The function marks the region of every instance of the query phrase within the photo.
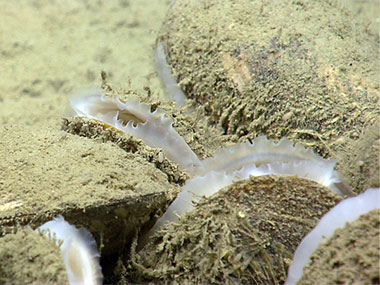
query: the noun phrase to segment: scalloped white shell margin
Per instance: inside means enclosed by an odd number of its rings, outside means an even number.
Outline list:
[[[48,232],[57,239],[63,242],[60,247],[63,260],[67,271],[69,282],[71,285],[76,284],[102,284],[103,277],[99,261],[100,256],[97,250],[96,242],[90,232],[83,228],[78,229],[64,220],[63,216],[59,215],[51,221],[47,222],[39,227],[36,231],[48,230],[45,234],[48,236]]]
[[[155,148],[161,148],[164,154],[172,161],[177,163],[182,170],[186,170],[193,174],[194,167],[199,167],[200,161],[196,154],[190,148],[184,140],[176,131],[172,125],[173,121],[169,118],[166,118],[164,112],[158,109],[151,113],[149,104],[141,102],[139,97],[135,95],[131,95],[126,102],[122,102],[117,96],[105,96],[101,88],[95,89],[87,89],[69,96],[70,105],[65,112],[65,116],[69,117],[74,116],[79,116],[91,118],[102,122],[112,126],[121,131],[131,134],[137,138],[143,140],[146,145]],[[134,121],[125,122],[118,119],[120,111],[126,111],[145,123],[138,123],[134,125]]]
[[[213,156],[202,161],[202,166],[195,171],[199,175],[204,175],[211,170],[214,171],[224,172],[228,174],[235,172],[238,176],[247,178],[251,175],[258,176],[258,175],[277,174],[296,176],[312,180],[332,189],[340,195],[342,194],[338,188],[334,187],[334,183],[339,182],[339,174],[334,169],[337,160],[327,160],[314,153],[312,149],[306,148],[300,144],[296,144],[283,137],[277,144],[263,136],[256,137],[252,144],[248,142],[244,143],[239,143],[222,149]]]
[[[150,236],[164,224],[168,221],[176,221],[179,215],[191,210],[194,206],[193,201],[197,202],[201,196],[209,197],[223,188],[238,180],[246,179],[252,176],[275,174],[295,176],[315,181],[331,189],[341,195],[340,190],[334,187],[334,183],[339,182],[338,174],[334,169],[336,161],[324,159],[315,154],[312,150],[283,138],[276,144],[263,136],[254,139],[253,144],[249,143],[239,143],[229,147],[224,148],[217,152],[213,157],[203,160],[201,166],[195,169],[196,176],[186,181],[181,191],[169,207],[162,217],[160,217],[148,234]]]

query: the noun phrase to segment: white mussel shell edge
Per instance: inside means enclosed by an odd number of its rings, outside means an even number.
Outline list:
[[[149,105],[141,101],[137,95],[130,95],[125,102],[121,101],[118,96],[109,96],[104,94],[101,88],[95,88],[93,89],[85,89],[69,96],[69,105],[65,112],[65,117],[79,116],[94,119],[109,125],[123,132],[131,134],[137,138],[143,140],[146,145],[155,148],[161,148],[164,154],[169,159],[178,164],[180,169],[185,170],[192,174],[195,168],[200,166],[200,160],[183,139],[172,126],[173,122],[172,119],[165,117],[165,113],[160,108],[152,112]],[[123,121],[124,116],[129,121]]]
[[[102,284],[103,277],[99,261],[100,254],[98,252],[96,242],[90,232],[83,228],[78,229],[74,226],[65,221],[63,217],[59,215],[51,221],[47,222],[35,230],[38,231],[43,231],[47,237],[54,237],[57,241],[63,241],[60,246],[61,252],[68,276],[68,278],[70,285],[89,284],[98,285]]]
[[[319,246],[320,243],[330,238],[336,229],[344,227],[347,222],[351,222],[357,219],[361,215],[375,209],[380,209],[380,188],[371,188],[355,197],[347,198],[339,203],[323,216],[315,228],[305,236],[297,248],[294,255],[292,263],[289,268],[288,272],[288,276],[285,284],[288,285],[296,284],[298,280],[302,277],[304,266],[310,262],[310,258],[315,249]]]

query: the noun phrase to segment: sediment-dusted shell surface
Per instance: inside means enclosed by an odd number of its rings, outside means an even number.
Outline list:
[[[130,279],[140,282],[144,280],[165,281],[224,284],[229,283],[267,283],[278,284],[285,281],[288,266],[291,261],[293,252],[305,234],[317,224],[319,218],[341,199],[332,191],[315,182],[300,178],[275,175],[252,177],[251,178],[236,182],[229,187],[224,188],[210,198],[203,200],[190,212],[181,217],[176,223],[169,223],[153,237],[151,242],[138,253],[133,259]]]
[[[223,128],[224,133],[233,135],[231,139],[242,141],[264,134],[269,137],[279,139],[285,136],[294,141],[301,140],[325,156],[332,156],[337,147],[348,142],[342,138],[358,139],[364,125],[370,125],[380,115],[379,100],[380,96],[379,85],[378,45],[375,37],[345,9],[334,2],[325,0],[305,1],[255,1],[243,0],[223,1],[213,0],[199,1],[185,0],[174,2],[169,11],[158,39],[158,44],[162,44],[168,63],[174,76],[187,97],[193,99],[194,104],[201,105],[210,122]]]
[[[348,284],[379,284],[380,280],[380,210],[376,209],[362,215],[356,220],[347,224],[344,228],[340,228],[335,231],[332,237],[320,245],[312,255],[310,264],[305,267],[303,276],[297,284]]]
[[[98,244],[101,254],[105,256],[119,251],[126,241],[131,238],[135,231],[149,221],[154,214],[164,210],[168,201],[172,200],[179,189],[178,183],[169,179],[164,170],[156,167],[153,159],[150,163],[147,158],[149,153],[153,157],[157,154],[148,149],[146,155],[142,155],[145,148],[132,138],[125,139],[124,150],[115,144],[72,135],[60,130],[42,127],[31,127],[14,125],[0,127],[0,168],[1,172],[0,183],[0,237],[18,228],[29,224],[32,228],[36,228],[58,214],[62,214],[66,220],[77,227],[85,227],[92,233]],[[174,166],[168,169],[175,170]]]
[[[28,228],[23,229],[18,229],[17,233],[12,233],[0,238],[0,284],[68,284],[68,277],[62,257],[60,249],[53,240],[47,238],[43,235]]]
[[[167,175],[168,181],[175,184],[182,185],[188,177],[186,173],[179,170],[177,164],[171,162],[163,155],[161,150],[157,149],[153,149],[147,146],[140,140],[133,137],[132,135],[119,132],[116,129],[105,127],[102,122],[84,117],[68,117],[70,118],[63,118],[62,129],[67,132],[74,135],[85,137],[92,140],[99,140],[105,143],[113,143],[123,150],[128,153],[133,153],[138,155],[145,160],[155,165],[155,167],[166,175]]]
[[[363,127],[362,135],[356,140],[349,140],[346,148],[340,152],[337,158],[340,162],[337,169],[342,173],[344,173],[351,188],[355,193],[359,194],[369,188],[380,188],[380,116],[379,119],[371,125]]]
[[[277,144],[263,136],[254,139],[254,141],[243,143],[238,143],[222,149],[215,153],[213,157],[202,160],[201,166],[194,171],[197,175],[187,180],[181,191],[170,205],[164,215],[158,219],[154,227],[150,230],[150,234],[158,230],[161,225],[168,221],[176,221],[179,216],[193,208],[194,204],[191,202],[198,201],[203,196],[208,197],[220,190],[222,188],[231,185],[234,181],[246,179],[252,176],[258,176],[274,174],[281,175],[294,176],[311,180],[331,189],[341,196],[352,196],[354,195],[341,179],[341,175],[334,169],[337,160],[329,160],[321,158],[310,149],[306,148],[300,144],[295,144],[285,138],[281,139]]]
[[[292,263],[289,268],[287,279],[285,285],[291,285],[296,284],[301,277],[305,266],[311,262],[311,257],[320,244],[322,244],[328,240],[333,236],[334,232],[341,228],[345,227],[347,223],[353,222],[358,219],[361,215],[365,214],[373,210],[380,209],[380,188],[371,188],[356,196],[345,199],[331,209],[322,217],[318,223],[302,240],[295,251]],[[377,250],[368,246],[367,250],[370,252]],[[331,254],[326,254],[334,257],[336,254],[332,248]],[[351,240],[351,236],[347,234],[347,240]],[[356,272],[357,268],[351,270]],[[368,254],[372,254],[370,253],[363,253],[363,255]],[[354,265],[354,261],[351,265]]]

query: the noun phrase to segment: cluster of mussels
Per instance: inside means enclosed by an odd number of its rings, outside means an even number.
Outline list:
[[[373,158],[365,155],[360,161],[347,155],[363,133],[372,135],[369,147],[376,146],[380,138],[370,132],[359,131],[363,126],[372,125],[375,130],[379,122],[379,85],[374,78],[376,65],[360,68],[361,64],[370,64],[371,59],[362,57],[376,54],[376,43],[356,25],[348,29],[349,15],[341,7],[324,0],[287,2],[238,0],[230,1],[186,1],[173,1],[159,36],[155,56],[159,72],[170,96],[187,116],[203,121],[207,127],[198,137],[210,132],[219,133],[224,145],[213,151],[197,151],[192,146],[193,139],[178,131],[178,125],[186,123],[163,102],[156,104],[132,92],[122,96],[107,84],[103,73],[103,87],[70,95],[64,128],[68,132],[90,136],[92,122],[108,135],[107,139],[122,145],[124,136],[132,136],[146,146],[158,150],[155,165],[168,175],[169,180],[181,185],[180,190],[146,222],[130,226],[137,234],[124,243],[129,248],[117,251],[118,266],[113,272],[120,283],[136,282],[210,284],[311,284],[328,273],[334,272],[333,283],[366,282],[374,284],[380,280],[377,264],[379,260],[380,194],[377,172],[368,171],[373,186],[366,188],[364,168]],[[38,228],[59,238],[69,280],[73,284],[100,284],[103,279],[95,240],[88,231],[71,226],[60,216]],[[130,213],[120,208],[117,217],[127,222]],[[357,269],[346,270],[352,264],[347,253],[355,254]],[[346,46],[350,51],[341,56],[335,46]],[[169,174],[167,161],[178,166],[178,170]],[[294,19],[292,25],[280,26],[284,19]],[[356,160],[358,172],[348,162]],[[148,172],[144,179],[153,179]],[[303,22],[307,27],[296,28]],[[151,152],[143,158],[151,159]],[[324,25],[318,22],[324,20],[329,24]],[[378,160],[374,167],[379,170]],[[205,142],[201,148],[208,149]],[[101,135],[92,133],[93,138]]]
[[[342,181],[342,175],[335,170],[336,160],[323,159],[312,150],[283,138],[277,144],[263,135],[244,143],[236,143],[220,149],[211,157],[200,159],[173,127],[173,122],[159,107],[152,110],[151,105],[142,101],[139,96],[129,94],[121,100],[117,94],[107,94],[100,88],[69,96],[70,103],[65,116],[86,117],[102,123],[105,128],[113,128],[121,135],[128,133],[143,141],[148,146],[162,149],[160,161],[167,157],[190,176],[185,182],[175,199],[150,230],[141,235],[138,244],[134,243],[123,277],[135,281],[172,281],[182,279],[192,282],[262,282],[280,283],[286,280],[293,285],[302,275],[303,266],[309,262],[311,254],[321,241],[330,237],[336,228],[356,219],[363,214],[379,208],[380,189],[371,189],[356,197],[342,200],[344,196],[355,196]],[[295,258],[287,275],[294,251]]]

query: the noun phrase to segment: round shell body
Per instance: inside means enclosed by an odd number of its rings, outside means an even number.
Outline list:
[[[330,283],[339,284],[379,284],[380,278],[379,266],[380,254],[380,210],[376,209],[362,215],[356,220],[347,224],[344,228],[340,228],[335,231],[332,237],[318,247],[311,257],[312,262],[305,267],[303,275],[297,284],[301,285],[312,284],[326,284]]]
[[[311,284],[315,282],[316,276],[320,276],[321,281],[317,281],[318,285],[333,281],[338,284],[358,284],[370,280],[379,280],[378,261],[379,263],[380,246],[379,242],[380,234],[380,218],[379,214],[380,204],[380,188],[371,188],[357,196],[345,199],[326,213],[315,228],[309,232],[296,249],[292,263],[289,269],[286,285],[298,284],[303,272],[304,274],[303,280],[308,280],[303,284]]]
[[[173,75],[186,96],[196,105],[201,106],[210,123],[220,127],[236,141],[241,141],[261,135],[279,139],[285,136],[295,141],[302,141],[311,146],[325,157],[331,156],[338,146],[333,143],[343,136],[356,140],[360,135],[363,127],[372,124],[380,115],[379,103],[380,94],[379,84],[378,43],[375,37],[345,9],[337,3],[325,0],[281,2],[277,1],[243,0],[222,1],[216,0],[199,1],[185,0],[173,2],[162,28],[157,45],[159,49],[161,44]]]
[[[317,223],[319,218],[338,202],[342,199],[331,190],[313,181],[299,178],[276,175],[265,175],[238,181],[227,187],[222,189],[208,199],[202,199],[195,208],[181,217],[178,222],[166,224],[152,239],[150,243],[134,256],[135,273],[131,272],[131,278],[139,282],[146,280],[156,281],[161,280],[181,282],[204,283],[214,283],[221,284],[238,282],[247,283],[280,283],[285,281],[287,269],[295,249],[303,237]]]

